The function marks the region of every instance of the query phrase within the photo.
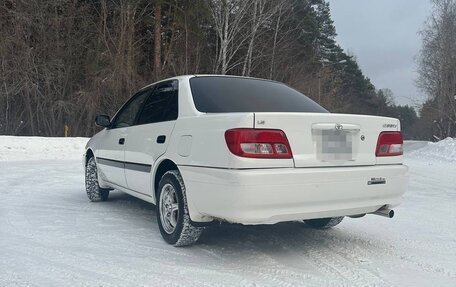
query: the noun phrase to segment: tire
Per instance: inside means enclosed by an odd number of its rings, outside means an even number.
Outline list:
[[[89,200],[93,202],[106,201],[108,198],[110,190],[101,188],[98,183],[98,175],[96,162],[94,157],[91,157],[87,162],[85,172],[85,182],[86,192]]]
[[[161,235],[167,243],[177,247],[182,246],[186,246],[194,244],[199,238],[203,231],[203,228],[192,225],[189,214],[186,197],[186,191],[184,183],[179,171],[175,170],[172,170],[165,173],[160,180],[158,190],[156,207],[157,209],[157,220]]]
[[[328,218],[312,219],[308,220],[304,220],[305,223],[313,228],[320,229],[327,229],[333,227],[337,225],[342,221],[344,217],[343,216],[341,217]]]

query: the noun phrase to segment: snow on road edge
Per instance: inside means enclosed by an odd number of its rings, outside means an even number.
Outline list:
[[[442,162],[456,162],[456,139],[449,137],[445,139],[435,143],[429,142],[421,147],[416,149],[412,148],[409,153],[406,149],[406,155],[411,158],[423,159]],[[410,145],[417,144],[412,142],[408,144]]]
[[[89,138],[73,137],[75,138],[47,137],[28,137],[6,136],[0,136],[0,161],[16,161],[35,160],[74,159],[80,159],[83,155],[85,146]]]

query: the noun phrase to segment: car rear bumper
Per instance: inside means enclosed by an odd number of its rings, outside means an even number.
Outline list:
[[[406,190],[408,179],[408,167],[404,165],[378,165],[376,166],[312,168],[249,169],[241,170],[208,168],[188,166],[179,167],[185,183],[190,215],[193,221],[208,221],[216,219],[245,224],[270,224],[285,221],[363,214],[373,212],[385,205],[390,208],[399,204],[402,196]]]

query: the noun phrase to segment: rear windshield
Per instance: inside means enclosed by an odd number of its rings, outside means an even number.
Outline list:
[[[264,80],[232,77],[218,77],[195,77],[190,79],[190,84],[194,102],[197,109],[201,112],[212,113],[247,112],[308,112],[327,113],[328,111],[304,95],[284,84],[276,82]]]

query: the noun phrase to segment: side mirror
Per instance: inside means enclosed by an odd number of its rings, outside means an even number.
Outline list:
[[[110,117],[106,115],[97,115],[95,119],[95,123],[97,126],[104,127],[108,127],[110,124]]]

